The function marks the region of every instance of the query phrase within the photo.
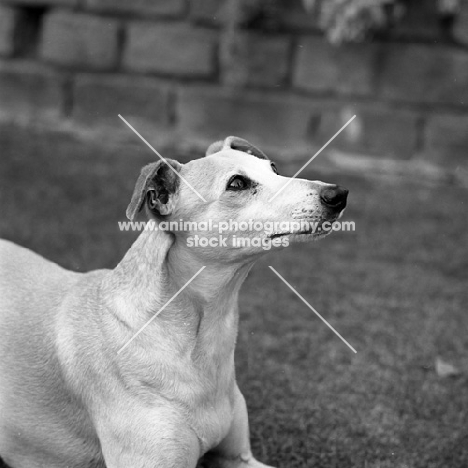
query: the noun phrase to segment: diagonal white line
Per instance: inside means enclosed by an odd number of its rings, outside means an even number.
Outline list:
[[[316,152],[295,174],[289,179],[287,183],[283,186],[270,198],[269,203],[284,189],[291,183],[293,179],[297,177],[297,175],[301,172],[320,154],[338,135],[356,118],[355,114],[345,125]]]
[[[119,114],[118,116],[137,136],[157,155],[162,161],[166,163],[171,170],[182,180],[188,185],[191,189],[202,201],[207,202],[203,196],[179,173],[163,158],[160,154],[141,134],[124,118]]]
[[[118,350],[117,354],[119,354],[140,334],[159,314],[179,295],[207,266],[202,266],[192,278],[173,296],[172,296],[170,300],[165,303],[163,307],[140,328],[133,336],[129,341]]]
[[[314,313],[333,331],[354,353],[358,352],[343,338],[341,334],[322,317],[304,298],[288,283],[286,279],[285,279],[271,266],[268,267],[289,287]]]

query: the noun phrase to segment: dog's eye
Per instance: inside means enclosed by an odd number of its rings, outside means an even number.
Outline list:
[[[273,162],[269,163],[271,164],[271,167],[274,173],[277,174],[278,174],[278,170],[276,164]]]
[[[233,175],[235,176],[232,176],[227,185],[226,190],[238,191],[247,189],[249,186],[248,179],[242,176],[238,175]]]

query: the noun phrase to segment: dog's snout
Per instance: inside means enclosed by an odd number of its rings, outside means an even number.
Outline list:
[[[346,188],[336,185],[323,188],[320,194],[320,198],[323,203],[328,207],[332,208],[336,210],[341,210],[345,208],[347,199],[348,191]]]

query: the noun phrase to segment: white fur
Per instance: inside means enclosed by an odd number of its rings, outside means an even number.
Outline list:
[[[0,456],[14,468],[77,468],[82,467],[133,468],[194,468],[199,458],[206,453],[222,468],[259,468],[267,466],[255,461],[250,451],[246,405],[235,381],[234,354],[238,325],[237,297],[241,285],[258,256],[266,252],[260,248],[188,249],[185,241],[191,233],[144,231],[116,268],[81,274],[67,271],[28,250],[0,240]],[[231,149],[224,150],[182,166],[181,174],[207,199],[205,204],[182,182],[171,200],[172,218],[196,221],[211,218],[218,220],[294,220],[297,209],[302,207],[315,218],[331,219],[320,204],[318,193],[323,183],[296,179],[271,203],[270,198],[289,179],[273,174],[269,162]],[[227,177],[241,170],[258,183],[257,195],[225,192]],[[202,266],[207,268],[119,355],[119,350]],[[313,239],[311,234],[295,234],[291,238]]]

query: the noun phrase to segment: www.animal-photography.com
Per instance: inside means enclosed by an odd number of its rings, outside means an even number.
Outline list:
[[[0,0],[0,468],[468,468],[468,1],[449,0]]]

